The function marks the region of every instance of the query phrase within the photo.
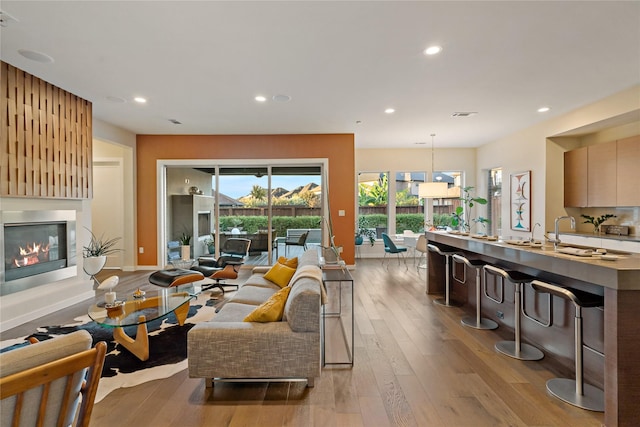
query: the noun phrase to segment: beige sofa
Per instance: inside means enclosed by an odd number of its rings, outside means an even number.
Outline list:
[[[306,379],[308,387],[313,387],[315,377],[320,376],[321,352],[321,302],[323,291],[317,250],[306,250],[299,260],[298,267],[289,284],[291,288],[285,307],[282,321],[266,323],[244,322],[244,318],[258,306],[281,288],[263,277],[270,267],[255,267],[251,276],[222,308],[211,321],[198,324],[189,331],[187,341],[189,377],[209,379],[208,386],[213,385],[213,380],[245,380],[266,381],[292,379]]]

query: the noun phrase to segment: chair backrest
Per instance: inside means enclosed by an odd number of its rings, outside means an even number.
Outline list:
[[[396,246],[392,240],[388,235],[387,233],[383,233],[381,234],[385,247],[387,248],[392,252],[397,251],[397,247]]]
[[[250,239],[238,238],[229,238],[225,240],[225,241],[221,249],[221,256],[228,255],[240,257],[244,257],[248,254],[251,241]]]
[[[307,238],[309,234],[309,231],[303,233],[300,237],[298,241],[298,245],[303,246],[305,245]]]
[[[416,251],[422,252],[425,253],[428,251],[427,244],[428,243],[427,239],[425,235],[420,235],[418,238],[416,245]]]
[[[0,355],[0,361],[4,377],[0,378],[1,425],[24,426],[42,425],[47,426],[88,426],[92,411],[106,351],[106,343],[100,342],[91,349],[91,337],[88,332],[81,330],[73,333],[6,352]]]

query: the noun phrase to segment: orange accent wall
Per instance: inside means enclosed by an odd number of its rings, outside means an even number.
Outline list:
[[[349,264],[354,264],[355,200],[355,150],[353,134],[334,134],[288,135],[137,135],[137,246],[146,248],[143,254],[138,254],[138,266],[152,266],[157,264],[157,191],[156,168],[157,160],[182,159],[293,159],[299,158],[310,159],[328,159],[328,175],[330,204],[336,245],[343,246],[342,258]],[[338,210],[344,210],[346,215],[342,217],[338,216]]]

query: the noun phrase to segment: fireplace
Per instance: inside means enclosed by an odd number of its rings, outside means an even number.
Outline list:
[[[76,211],[58,210],[56,211],[14,211],[2,212],[2,244],[1,248],[3,261],[0,271],[0,295],[4,295],[57,281],[77,275],[76,258]]]

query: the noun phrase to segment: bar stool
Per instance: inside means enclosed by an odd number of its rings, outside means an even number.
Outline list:
[[[539,281],[534,279],[530,284],[534,290],[562,298],[571,301],[575,308],[575,380],[564,378],[556,378],[548,380],[546,384],[548,390],[552,395],[569,404],[588,410],[604,412],[605,401],[603,391],[588,384],[584,384],[583,377],[583,333],[581,312],[583,307],[587,308],[598,307],[604,305],[604,297],[569,287],[562,287]]]
[[[452,254],[453,268],[453,278],[460,283],[465,284],[466,282],[466,267],[463,271],[463,277],[461,279],[456,276],[455,264],[462,264],[474,269],[476,273],[476,316],[474,317],[468,316],[461,319],[461,323],[466,326],[478,329],[490,330],[498,328],[498,324],[492,320],[481,317],[481,276],[480,272],[487,263],[481,260],[471,260],[459,254]]]
[[[486,274],[490,274],[501,278],[502,290],[504,296],[504,281],[506,280],[512,283],[515,289],[514,296],[515,303],[514,314],[514,321],[515,341],[501,341],[495,344],[496,350],[508,356],[521,360],[526,360],[533,361],[542,359],[544,355],[540,350],[531,345],[521,342],[520,320],[521,304],[521,292],[523,283],[529,283],[536,278],[517,271],[506,270],[490,265],[484,265],[483,269],[485,276],[485,286],[487,279]]]
[[[433,252],[445,257],[445,298],[439,298],[434,300],[434,303],[442,306],[449,307],[459,306],[460,304],[455,303],[450,301],[450,281],[449,277],[450,273],[450,257],[457,252],[451,251],[442,251],[438,246],[428,243],[427,247],[429,251]]]

